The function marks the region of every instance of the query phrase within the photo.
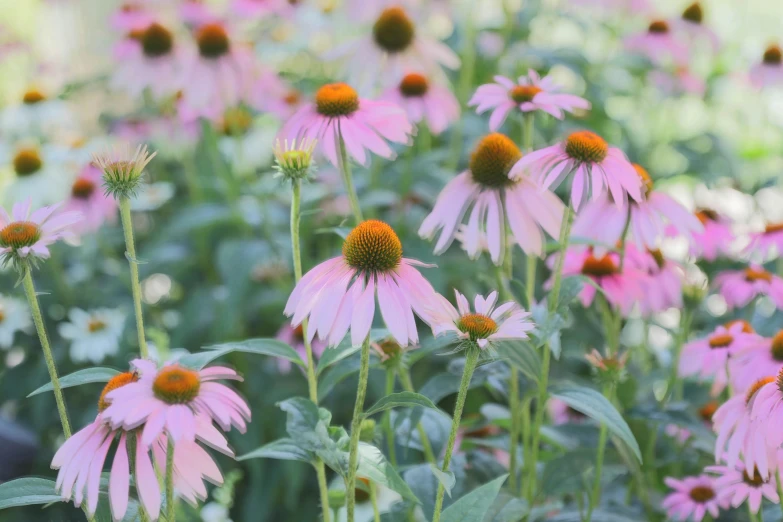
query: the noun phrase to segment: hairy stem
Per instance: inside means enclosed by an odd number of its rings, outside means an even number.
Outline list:
[[[174,494],[174,446],[173,439],[169,435],[166,459],[166,476],[165,480],[167,515],[166,513],[167,522],[175,522],[176,514],[176,504]]]
[[[383,427],[386,435],[388,450],[389,460],[394,467],[397,468],[397,461],[395,443],[394,432],[391,420],[391,410],[387,410],[383,416]],[[389,366],[386,369],[386,378],[385,395],[387,396],[394,393],[395,375],[395,371],[393,367]]]
[[[358,449],[362,416],[363,406],[365,399],[369,370],[370,348],[370,339],[369,335],[364,340],[361,351],[361,359],[359,377],[356,399],[351,425],[349,453],[349,473],[346,481],[347,497],[347,522],[354,522],[355,516],[356,490],[355,492],[358,458]]]
[[[420,421],[416,427],[419,435],[425,457],[428,462],[436,465],[437,461],[429,439]],[[402,386],[405,391],[411,392],[415,392],[408,369],[401,363],[398,367],[398,374]]]
[[[599,503],[601,495],[601,485],[602,471],[604,460],[605,452],[608,436],[608,426],[603,422],[600,427],[596,459],[596,464],[594,474],[592,491],[588,505],[586,518],[587,522],[592,521],[592,512]],[[613,392],[613,386],[610,384],[606,384],[603,390],[603,394],[611,403]]]
[[[339,134],[338,152],[339,164],[339,169],[341,173],[346,191],[354,218],[357,225],[363,221],[363,217],[356,192],[353,182],[352,174],[349,160],[348,160],[346,148],[344,140],[341,134]]]
[[[120,211],[126,246],[126,256],[128,259],[130,267],[132,296],[133,296],[138,340],[140,353],[142,358],[148,358],[148,348],[144,328],[143,319],[141,289],[133,232],[130,205],[130,200],[126,197],[121,197],[119,201]]]

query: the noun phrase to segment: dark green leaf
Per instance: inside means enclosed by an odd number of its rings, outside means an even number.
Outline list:
[[[414,407],[419,406],[434,409],[438,407],[428,398],[423,395],[417,393],[405,391],[391,394],[384,397],[364,412],[364,416],[368,417],[372,415],[392,408],[403,407]]]
[[[282,460],[289,460],[305,462],[313,462],[314,458],[313,453],[298,446],[295,441],[289,438],[284,438],[272,442],[246,454],[237,457],[236,460],[240,461],[257,458],[268,458]]]
[[[505,474],[477,488],[459,499],[442,513],[441,522],[483,522],[487,513],[495,501],[502,485],[506,480],[509,475]]]
[[[438,467],[431,463],[430,465],[430,469],[435,477],[439,483],[443,485],[446,492],[450,498],[452,489],[456,483],[456,478],[453,472],[449,471],[444,471],[438,468]]]
[[[190,368],[197,369],[201,369],[208,364],[218,358],[233,352],[239,352],[273,356],[283,358],[301,366],[305,365],[296,351],[284,342],[275,339],[267,338],[258,338],[237,342],[227,343],[216,345],[206,347],[204,351],[187,355],[179,359],[179,363]]]
[[[59,380],[61,388],[66,388],[89,383],[103,383],[107,382],[113,377],[121,372],[110,368],[96,367],[84,369],[61,377]],[[38,388],[26,397],[30,397],[45,392],[54,390],[51,382]]]
[[[528,343],[521,341],[502,341],[496,344],[497,351],[499,356],[505,359],[515,368],[521,372],[529,379],[534,382],[538,382],[541,371],[541,363],[538,351]]]
[[[34,477],[24,477],[0,484],[0,510],[12,507],[41,504],[48,504],[56,502],[62,502],[64,498],[55,491],[55,482],[51,480]]]

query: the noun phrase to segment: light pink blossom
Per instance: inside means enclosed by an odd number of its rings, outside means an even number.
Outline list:
[[[718,498],[723,502],[736,508],[747,501],[751,512],[758,513],[761,508],[762,500],[765,497],[775,504],[779,503],[779,497],[776,490],[777,486],[775,477],[768,473],[762,476],[756,468],[750,474],[747,468],[739,461],[733,466],[721,465],[707,466],[704,471],[717,474],[714,484],[718,492]]]
[[[439,135],[460,117],[460,104],[449,88],[432,81],[424,75],[416,73],[410,73],[405,75],[397,86],[389,89],[381,96],[381,100],[385,100],[403,108],[411,122],[417,124],[425,121],[427,126],[434,135]]]
[[[77,234],[85,234],[94,232],[99,229],[104,222],[116,222],[117,210],[117,203],[115,199],[104,192],[101,186],[103,181],[103,172],[92,164],[88,164],[82,170],[72,185],[70,198],[64,203],[63,212],[78,212],[83,217],[70,228]]]
[[[765,338],[756,335],[754,341],[733,353],[729,365],[729,370],[735,392],[742,393],[758,380],[769,375],[777,374],[783,366],[783,330],[781,330],[771,338]]]
[[[696,211],[695,216],[703,224],[703,231],[693,233],[694,240],[691,244],[691,255],[697,256],[709,261],[714,261],[720,255],[725,256],[731,253],[730,247],[736,239],[732,227],[730,220],[709,209],[701,209]]]
[[[166,27],[156,22],[153,22],[122,40],[115,48],[116,63],[111,81],[112,88],[123,90],[134,97],[139,97],[147,88],[156,100],[173,95],[181,88],[183,51],[175,42],[173,33]]]
[[[783,53],[777,44],[772,44],[765,51],[761,62],[753,67],[749,72],[749,78],[752,84],[758,88],[777,86],[783,84]]]
[[[768,296],[778,308],[783,308],[783,279],[767,271],[760,266],[752,264],[744,270],[724,271],[719,273],[715,279],[715,285],[725,300],[729,308],[743,307],[759,296]]]
[[[700,522],[708,512],[714,518],[718,517],[720,509],[727,507],[727,503],[718,497],[714,479],[706,474],[678,479],[671,477],[666,477],[664,481],[667,486],[674,490],[665,497],[661,505],[667,512],[667,516],[673,519],[683,521],[691,517],[696,522]]]
[[[6,262],[13,259],[39,258],[44,259],[50,257],[48,246],[60,239],[72,235],[72,227],[82,219],[82,214],[73,211],[65,212],[58,212],[59,204],[40,208],[32,212],[29,198],[26,202],[14,204],[10,216],[4,209],[0,207],[0,256]]]
[[[775,255],[780,256],[783,252],[783,223],[768,223],[763,231],[757,232],[750,234],[750,242],[746,249],[746,253],[757,253],[764,258]]]
[[[625,38],[625,45],[627,49],[644,55],[655,64],[662,64],[670,60],[678,66],[686,66],[688,59],[688,51],[681,40],[673,33],[669,22],[665,20],[654,20],[650,24],[646,32]]]
[[[277,332],[276,339],[284,342],[291,346],[300,356],[307,365],[306,350],[304,342],[302,325],[294,327],[285,322]],[[319,339],[314,339],[311,345],[313,356],[316,361],[320,358],[327,346],[324,342]],[[292,367],[292,363],[288,359],[278,358],[277,360],[278,370],[282,373],[289,373]]]

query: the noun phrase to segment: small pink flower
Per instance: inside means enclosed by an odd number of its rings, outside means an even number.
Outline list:
[[[705,41],[709,43],[715,53],[720,49],[720,42],[716,33],[704,23],[704,14],[700,2],[696,1],[689,5],[683,12],[680,18],[672,20],[671,22],[675,30],[683,32],[691,42]]]
[[[284,342],[290,345],[299,355],[307,365],[306,350],[304,342],[302,325],[294,327],[285,322],[277,332],[276,339]],[[320,358],[327,346],[324,342],[318,339],[314,339],[311,346],[314,358],[316,361]],[[282,373],[286,373],[290,372],[292,365],[291,361],[281,358],[277,360],[278,369]]]
[[[755,339],[747,345],[733,353],[729,363],[729,370],[735,392],[742,393],[759,379],[771,375],[777,374],[783,365],[783,329],[771,338],[764,338],[754,334]]]
[[[672,96],[677,96],[685,94],[691,94],[699,96],[704,96],[707,87],[706,83],[703,79],[696,75],[688,67],[678,67],[673,71],[653,70],[648,73],[648,79],[662,91],[666,94]]]
[[[764,51],[762,62],[754,66],[749,73],[750,80],[753,85],[758,88],[777,86],[783,84],[783,53],[779,45],[773,43]]]
[[[673,61],[677,66],[683,66],[687,64],[688,56],[688,51],[681,41],[677,39],[671,30],[670,23],[665,20],[655,20],[650,23],[647,32],[626,38],[625,45],[627,49],[643,54],[655,64],[661,64],[669,60]]]
[[[508,469],[510,458],[509,452],[504,450],[490,447],[481,444],[481,441],[489,442],[502,436],[500,428],[493,424],[477,425],[474,421],[468,425],[461,425],[456,436],[453,450],[454,454],[460,453],[461,447],[464,443],[478,450],[487,452],[499,463]]]
[[[475,342],[480,348],[484,349],[496,341],[516,339],[527,339],[529,331],[533,330],[534,325],[529,319],[530,313],[525,311],[511,300],[495,308],[498,292],[493,292],[486,297],[476,295],[474,303],[474,311],[471,311],[469,303],[465,296],[455,290],[457,309],[445,297],[439,296],[442,306],[433,310],[431,324],[433,334],[437,336],[447,332],[455,332],[459,338]]]
[[[697,376],[702,380],[713,380],[711,392],[713,396],[719,395],[728,383],[729,376],[727,372],[727,367],[729,360],[742,350],[757,346],[761,340],[760,336],[748,330],[745,323],[739,321],[723,326],[719,326],[706,337],[692,341],[684,345],[678,369],[679,376]],[[744,389],[736,391],[741,393]]]
[[[272,114],[284,121],[293,116],[304,104],[304,98],[301,92],[291,86],[271,70],[265,70],[260,74],[251,91],[249,103],[260,112],[267,112]]]
[[[560,119],[564,118],[564,112],[574,112],[579,109],[588,110],[591,106],[588,101],[575,95],[559,93],[559,88],[550,76],[540,78],[537,72],[531,69],[526,76],[520,76],[517,84],[508,78],[501,76],[494,76],[495,83],[481,85],[468,103],[469,106],[476,106],[476,113],[481,114],[490,109],[493,110],[489,123],[490,130],[495,131],[503,124],[509,112],[515,108],[524,113],[540,110]]]
[[[384,158],[392,158],[396,155],[386,141],[408,144],[414,131],[414,126],[409,122],[404,110],[398,106],[384,101],[373,101],[360,98],[353,88],[343,83],[335,83],[322,86],[316,93],[314,102],[303,105],[284,125],[281,134],[284,138],[301,140],[306,139],[317,140],[320,149],[333,165],[338,166],[340,153],[339,138],[343,139],[347,155],[353,158],[361,165],[366,165],[369,159],[368,150]]]
[[[774,255],[780,256],[783,252],[783,223],[768,223],[763,231],[750,234],[750,242],[746,249],[746,253],[756,253],[765,258]]]
[[[573,423],[581,423],[588,419],[583,413],[574,409],[564,402],[554,397],[547,400],[547,410],[552,420],[553,424],[558,425]]]
[[[572,247],[567,250],[563,266],[563,276],[576,275],[583,275],[593,280],[601,289],[609,303],[617,308],[624,314],[628,314],[633,306],[640,298],[645,289],[644,282],[645,274],[626,261],[621,271],[619,254],[611,252],[601,256],[594,255],[592,248]],[[593,285],[585,284],[580,292],[579,297],[584,307],[588,307],[592,304],[598,290]],[[548,267],[553,268],[558,254],[553,254],[547,261]],[[552,286],[551,278],[545,285]]]
[[[709,209],[702,209],[696,211],[695,215],[703,225],[703,232],[695,232],[693,235],[694,240],[691,245],[691,255],[698,256],[708,261],[714,261],[720,255],[726,256],[731,253],[730,247],[734,242],[736,238],[732,230],[732,224],[728,219]]]
[[[450,181],[440,193],[432,211],[423,221],[418,232],[421,237],[430,239],[441,231],[434,252],[438,255],[446,251],[456,235],[464,217],[472,207],[467,226],[462,232],[463,246],[471,258],[477,258],[483,250],[482,239],[486,239],[486,244],[493,262],[499,266],[504,260],[507,231],[506,222],[515,241],[526,253],[539,256],[544,253],[544,229],[552,238],[558,236],[564,210],[562,202],[550,191],[541,189],[532,179],[520,172],[512,177],[514,166],[522,155],[517,146],[505,135],[494,133],[484,137],[475,148],[470,160],[469,169]]]
[[[136,0],[127,0],[111,15],[110,24],[114,29],[127,32],[142,29],[154,21],[152,15],[147,9],[144,1]]]
[[[45,259],[51,256],[47,246],[60,239],[71,235],[73,226],[82,219],[82,215],[77,212],[56,212],[60,204],[41,208],[31,212],[31,205],[30,200],[14,204],[10,217],[4,209],[0,208],[0,257],[6,262],[16,259],[36,258]]]
[[[448,128],[450,124],[459,119],[460,113],[460,105],[456,98],[448,88],[431,81],[424,75],[416,73],[409,73],[404,76],[398,86],[389,89],[380,98],[403,108],[411,122],[417,124],[425,120],[428,127],[434,135],[438,135]]]
[[[161,434],[166,433],[176,445],[179,441],[193,442],[196,437],[200,414],[214,421],[226,432],[233,426],[244,433],[251,414],[248,404],[234,391],[225,385],[213,381],[225,379],[242,380],[234,370],[219,366],[205,368],[197,371],[183,367],[176,363],[170,363],[159,369],[153,361],[137,359],[131,362],[140,379],[108,393],[106,397],[111,403],[104,413],[104,418],[109,421],[114,429],[122,428],[128,430],[144,425],[139,444],[149,447]]]
[[[778,308],[783,308],[783,279],[765,270],[760,266],[751,264],[747,269],[735,271],[725,271],[718,274],[715,280],[716,286],[730,308],[743,307],[749,303],[758,296],[763,295],[768,296]]]
[[[594,133],[587,131],[578,131],[572,133],[561,143],[535,151],[523,157],[513,168],[510,174],[512,178],[529,169],[536,178],[540,180],[544,188],[556,188],[570,173],[575,173],[571,189],[571,201],[577,212],[591,193],[593,199],[598,198],[608,188],[614,201],[619,207],[624,208],[629,194],[637,202],[642,201],[642,185],[639,175],[621,150],[608,145],[604,139]]]
[[[231,7],[238,16],[244,19],[261,19],[275,15],[289,17],[293,14],[295,3],[288,0],[232,0]]]
[[[775,477],[768,473],[764,475],[760,474],[758,469],[754,469],[752,473],[748,473],[748,471],[742,463],[738,462],[734,466],[718,465],[705,467],[705,471],[719,475],[714,482],[715,487],[718,491],[718,498],[725,504],[737,508],[747,500],[751,512],[758,513],[761,507],[763,496],[775,504],[779,503],[779,497],[776,490],[777,486]]]
[[[82,216],[81,220],[73,225],[72,230],[77,234],[85,234],[94,232],[99,229],[104,222],[115,222],[117,213],[117,202],[113,197],[106,195],[101,187],[103,179],[102,171],[93,165],[88,163],[83,169],[72,185],[70,198],[64,203],[63,212],[73,211],[77,212]]]
[[[749,469],[753,463],[757,466],[762,475],[766,475],[770,470],[777,468],[778,462],[767,456],[772,455],[777,456],[778,451],[783,443],[783,432],[780,427],[783,416],[783,369],[775,377],[767,378],[759,382],[760,386],[753,401],[750,416],[752,423],[749,429],[749,436],[753,445],[757,448],[756,457],[763,457],[750,464],[746,458],[746,465]],[[760,448],[765,448],[768,453],[763,452]]]
[[[134,97],[138,97],[148,88],[154,98],[158,99],[175,94],[181,87],[182,73],[181,68],[182,56],[181,49],[175,45],[174,36],[168,28],[156,22],[152,22],[147,26],[134,32],[123,40],[115,49],[116,65],[111,84],[114,88],[124,90]]]
[[[435,291],[414,267],[429,266],[415,260],[402,257],[402,244],[393,229],[385,223],[375,220],[368,220],[361,223],[350,232],[343,243],[342,255],[323,262],[304,275],[291,294],[284,310],[286,316],[292,317],[292,325],[296,326],[309,317],[308,335],[312,338],[316,333],[331,346],[339,344],[350,329],[353,345],[361,344],[370,332],[376,308],[376,296],[384,322],[395,340],[402,346],[419,342],[414,313],[429,323],[429,310],[438,303]]]
[[[672,308],[681,308],[683,304],[683,291],[684,269],[680,264],[664,257],[659,249],[639,251],[631,244],[626,244],[626,263],[647,275],[641,279],[644,290],[640,296],[638,303],[643,317]]]
[[[707,475],[687,477],[681,480],[666,476],[664,483],[675,491],[666,496],[661,506],[667,511],[667,516],[676,520],[685,520],[691,517],[696,522],[700,522],[708,512],[714,518],[718,518],[720,508],[726,508],[728,504],[718,497],[714,479]]]

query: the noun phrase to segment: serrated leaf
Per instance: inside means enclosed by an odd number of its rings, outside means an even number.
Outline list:
[[[451,497],[451,491],[456,483],[456,478],[453,472],[449,471],[444,471],[440,469],[434,464],[430,463],[430,469],[432,473],[438,481],[439,483],[443,485],[446,493]]]
[[[31,505],[46,504],[63,501],[63,497],[55,492],[55,482],[47,479],[34,477],[24,477],[0,484],[0,510],[12,507]]]
[[[301,366],[305,365],[298,353],[286,343],[275,339],[267,338],[259,338],[242,341],[209,346],[200,352],[183,356],[177,361],[182,365],[194,369],[199,370],[211,362],[223,356],[233,352],[249,353],[283,358]]]
[[[103,383],[107,382],[113,377],[119,374],[119,371],[111,368],[96,367],[94,368],[89,368],[77,371],[59,378],[61,388],[66,388],[91,383]],[[54,390],[51,382],[36,389],[27,396],[28,398],[39,394],[45,392]]]
[[[358,450],[359,454],[358,476],[367,478],[374,482],[381,484],[398,493],[404,498],[419,503],[419,500],[410,488],[383,454],[380,449],[370,444],[360,442]]]
[[[287,438],[283,438],[278,440],[274,441],[246,454],[237,457],[236,460],[240,461],[257,458],[265,458],[306,462],[313,462],[315,457],[313,453],[300,447],[293,439]]]
[[[495,344],[499,356],[507,361],[515,368],[521,372],[529,379],[534,382],[538,382],[541,371],[541,361],[538,351],[528,343],[520,341],[502,341]]]
[[[629,446],[638,460],[642,460],[641,453],[637,442],[627,423],[620,414],[608,400],[598,392],[588,387],[572,384],[554,385],[550,390],[550,394],[574,409],[601,423],[606,424],[608,430]]]
[[[502,485],[506,480],[509,474],[504,474],[488,483],[479,487],[459,499],[442,513],[441,522],[483,522],[485,516],[495,501]]]
[[[393,393],[382,398],[364,412],[363,416],[368,417],[372,415],[392,408],[405,407],[424,407],[438,410],[437,407],[428,397],[417,393],[404,391],[404,392]]]

